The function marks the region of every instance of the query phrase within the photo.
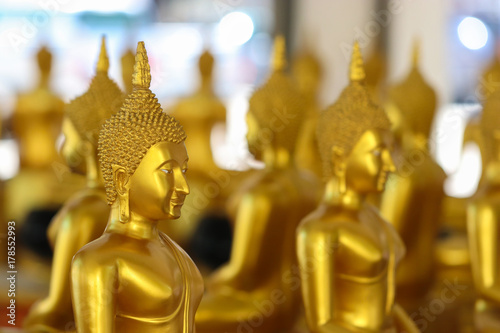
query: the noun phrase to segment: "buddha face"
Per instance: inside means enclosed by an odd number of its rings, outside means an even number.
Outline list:
[[[129,210],[152,221],[168,219],[176,219],[180,217],[182,205],[189,190],[185,174],[187,170],[188,155],[184,143],[160,142],[150,148],[129,180],[127,186],[129,190]]]
[[[72,122],[66,117],[65,117],[62,124],[62,131],[64,136],[64,140],[61,149],[61,155],[65,158],[66,162],[73,172],[84,173],[84,169],[85,163],[83,163],[83,154],[82,141],[79,135]]]
[[[248,148],[250,152],[257,160],[261,160],[262,149],[262,145],[259,125],[257,121],[251,112],[248,112],[246,116],[246,121],[248,130],[247,131],[246,137],[248,145]]]
[[[391,136],[389,131],[375,130],[368,130],[363,134],[347,157],[343,161],[345,173],[346,188],[359,193],[366,193],[379,192],[384,190],[389,172],[393,172],[395,169],[389,148],[390,144]]]

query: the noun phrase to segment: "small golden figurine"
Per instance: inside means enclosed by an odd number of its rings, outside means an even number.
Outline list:
[[[298,89],[305,100],[306,107],[303,112],[305,113],[298,139],[295,155],[295,162],[298,168],[311,171],[317,176],[321,178],[321,164],[318,158],[319,154],[315,132],[317,123],[319,116],[319,108],[317,98],[318,89],[320,84],[322,73],[321,66],[318,59],[311,52],[306,52],[295,59],[293,63],[292,70],[293,76],[297,84]]]
[[[436,95],[432,88],[426,83],[419,70],[418,65],[419,51],[416,43],[414,50],[412,67],[406,79],[389,90],[389,99],[401,115],[405,130],[403,134],[397,164],[398,168],[397,172],[391,175],[382,198],[380,209],[381,213],[396,229],[404,242],[406,249],[406,254],[399,266],[396,278],[397,288],[397,300],[403,307],[409,311],[417,310],[429,291],[434,280],[435,263],[434,258],[434,247],[439,229],[442,204],[444,196],[444,182],[447,176],[442,169],[433,159],[430,154],[428,143],[436,108]]]
[[[467,224],[469,240],[469,245],[474,284],[478,297],[476,304],[475,322],[478,332],[500,332],[500,281],[499,277],[500,255],[498,244],[500,236],[500,191],[500,119],[498,112],[500,105],[500,90],[496,90],[485,102],[480,124],[484,151],[488,157],[488,162],[484,167],[484,180],[474,196],[467,209]]]
[[[70,269],[72,257],[81,247],[100,236],[104,231],[110,210],[107,204],[103,180],[98,167],[97,142],[99,131],[103,122],[117,112],[123,101],[123,95],[117,85],[108,76],[108,69],[109,65],[105,47],[105,40],[103,36],[96,73],[87,92],[81,96],[73,100],[66,107],[66,117],[63,124],[63,131],[65,138],[62,153],[74,171],[84,173],[87,181],[87,186],[72,196],[54,218],[49,226],[48,237],[54,252],[49,294],[46,298],[39,301],[32,307],[24,323],[25,329],[31,332],[58,332],[70,329],[74,323],[70,283]]]
[[[186,146],[191,155],[190,164],[190,187],[192,194],[186,198],[185,207],[185,214],[174,224],[164,224],[159,226],[161,230],[167,234],[182,246],[188,245],[202,215],[223,210],[228,188],[217,187],[218,192],[212,190],[207,192],[207,186],[211,189],[212,184],[218,184],[214,180],[221,170],[214,161],[211,144],[211,136],[214,126],[225,125],[226,117],[226,108],[213,91],[212,77],[214,58],[210,52],[206,50],[201,55],[198,62],[198,66],[201,82],[197,91],[192,95],[181,99],[172,109],[169,113],[181,122],[190,139]]]
[[[230,261],[219,269],[208,279],[207,290],[196,316],[197,333],[240,332],[249,330],[255,332],[285,332],[295,324],[300,307],[300,279],[296,262],[294,234],[297,226],[301,219],[315,207],[319,190],[314,176],[295,168],[293,155],[303,115],[304,102],[285,72],[285,42],[283,36],[277,36],[275,43],[272,73],[266,84],[257,90],[251,98],[246,120],[248,127],[247,137],[249,149],[255,158],[264,162],[265,169],[250,176],[239,192],[234,194],[238,201]]]
[[[151,74],[144,42],[138,42],[133,79],[133,92],[126,98],[121,110],[106,122],[100,133],[98,149],[108,202],[111,206],[111,212],[106,230],[101,237],[83,247],[74,257],[71,268],[72,278],[72,295],[77,331],[82,333],[91,332],[119,332],[123,333],[152,332],[195,332],[194,316],[203,293],[203,280],[197,268],[185,252],[156,226],[160,221],[180,218],[183,202],[189,191],[186,176],[188,157],[184,142],[187,137],[179,122],[172,117],[164,113],[157,99],[150,89]]]
[[[369,92],[364,83],[365,74],[358,42],[354,44],[350,70],[350,84],[345,88],[336,102],[321,113],[317,130],[318,141],[327,184],[322,202],[318,208],[304,219],[297,231],[297,252],[302,280],[302,292],[308,325],[310,332],[419,332],[409,317],[395,302],[395,275],[397,266],[405,252],[404,245],[393,227],[382,218],[377,210],[366,202],[366,194],[383,191],[389,172],[395,171],[390,150],[391,140],[390,123],[383,109],[373,103]]]
[[[51,91],[49,86],[52,61],[52,56],[47,48],[43,47],[37,54],[38,65],[40,73],[40,80],[38,86],[32,91],[19,95],[11,121],[13,133],[19,147],[20,159],[20,171],[15,177],[7,181],[5,185],[5,191],[4,214],[6,219],[16,221],[21,225],[29,213],[34,209],[55,211],[76,191],[82,188],[84,184],[81,180],[71,176],[69,172],[63,172],[63,165],[56,148],[56,141],[61,131],[64,104],[62,100]]]

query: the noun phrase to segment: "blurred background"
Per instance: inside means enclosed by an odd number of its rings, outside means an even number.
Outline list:
[[[429,0],[359,1],[295,0],[145,0],[102,1],[96,0],[47,0],[15,1],[1,0],[0,8],[0,112],[5,120],[12,114],[18,93],[32,89],[37,85],[36,52],[44,44],[53,52],[51,87],[66,102],[85,91],[93,74],[101,35],[107,36],[110,59],[110,76],[122,86],[120,58],[127,49],[134,49],[137,41],[144,40],[148,49],[153,75],[152,90],[156,93],[164,107],[171,105],[180,97],[192,92],[198,81],[196,63],[199,55],[207,47],[215,56],[215,90],[228,109],[227,140],[220,140],[214,151],[216,161],[224,168],[241,169],[248,168],[244,140],[245,126],[243,118],[252,88],[265,80],[274,35],[279,32],[287,36],[289,55],[306,48],[316,54],[321,61],[324,70],[320,99],[323,106],[334,101],[347,82],[346,71],[353,39],[360,41],[365,57],[369,57],[375,47],[380,47],[387,64],[387,83],[393,83],[403,78],[409,68],[412,42],[417,38],[421,41],[421,72],[438,93],[440,109],[435,128],[437,136],[433,150],[438,161],[449,175],[445,191],[452,196],[466,197],[475,192],[481,168],[478,150],[472,145],[466,146],[462,155],[462,133],[467,119],[479,112],[480,88],[495,83],[478,81],[479,74],[495,55],[500,7],[495,1],[479,0],[445,0],[437,2]],[[9,179],[17,173],[19,166],[16,143],[12,140],[7,121],[4,126],[0,145],[0,180]]]
[[[438,108],[431,144],[433,155],[448,175],[445,187],[446,194],[453,198],[468,198],[476,191],[481,173],[481,158],[478,148],[473,142],[463,145],[465,125],[480,113],[482,98],[500,85],[500,78],[490,77],[482,78],[481,74],[498,54],[500,6],[497,1],[485,0],[340,0],[108,0],[0,0],[0,113],[2,120],[0,147],[0,180],[4,182],[16,176],[20,170],[19,148],[14,136],[10,119],[16,106],[18,95],[38,86],[39,76],[36,59],[40,47],[46,46],[53,54],[50,87],[65,103],[85,92],[94,73],[102,34],[106,35],[110,64],[110,77],[124,89],[120,59],[127,50],[135,50],[138,41],[145,41],[152,70],[152,89],[164,108],[174,105],[179,99],[194,92],[199,84],[198,58],[205,49],[210,50],[215,57],[214,78],[215,92],[227,108],[226,128],[215,127],[212,136],[213,157],[220,168],[232,170],[243,170],[258,165],[249,158],[245,140],[246,127],[244,119],[250,95],[267,77],[274,36],[279,33],[286,37],[289,59],[306,50],[316,55],[321,62],[323,79],[319,99],[322,108],[334,102],[348,81],[347,73],[353,40],[358,40],[366,60],[377,51],[381,59],[384,83],[390,85],[403,79],[410,69],[413,42],[419,39],[421,52],[420,71],[438,95]]]

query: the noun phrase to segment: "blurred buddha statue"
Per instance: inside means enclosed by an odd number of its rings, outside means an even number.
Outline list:
[[[128,49],[127,50],[122,56],[121,59],[122,74],[122,78],[125,89],[125,93],[127,94],[131,93],[133,88],[132,83],[132,77],[134,68],[135,60],[135,56],[132,50]]]
[[[400,154],[397,164],[397,172],[391,175],[382,198],[381,207],[381,213],[396,229],[404,242],[406,249],[406,255],[401,261],[396,278],[397,288],[397,300],[404,308],[413,310],[418,308],[432,285],[435,271],[434,248],[437,239],[444,191],[443,187],[446,175],[442,169],[433,159],[430,154],[428,143],[436,108],[436,95],[432,88],[426,83],[418,68],[418,45],[415,45],[412,68],[406,79],[389,90],[389,99],[401,114],[405,130],[402,137]]]
[[[477,97],[484,101],[494,94],[500,87],[500,62],[496,53],[491,62],[481,75],[476,91]],[[472,117],[467,123],[464,133],[463,144],[465,145],[471,142],[476,144],[480,151],[483,170],[479,184],[483,182],[486,170],[485,166],[489,163],[490,156],[488,156],[488,150],[484,148],[483,136],[481,132],[481,113],[479,113]]]
[[[58,154],[56,147],[56,141],[61,131],[64,102],[51,91],[49,84],[52,56],[46,47],[42,47],[37,55],[40,78],[38,85],[33,91],[19,95],[11,121],[13,134],[18,144],[20,157],[20,172],[6,183],[4,208],[6,219],[17,221],[21,225],[32,211],[50,211],[53,215],[57,210],[70,195],[83,186],[83,182],[78,178],[71,176]]]
[[[66,107],[66,114],[63,124],[63,131],[65,139],[62,149],[62,153],[73,170],[86,175],[86,187],[73,195],[53,219],[48,230],[48,237],[54,252],[49,293],[47,297],[37,302],[31,309],[24,323],[25,329],[31,332],[60,332],[71,328],[74,321],[71,299],[70,276],[71,261],[75,253],[83,246],[99,237],[104,231],[110,211],[106,201],[106,194],[104,188],[104,182],[98,166],[97,145],[97,140],[100,129],[105,120],[118,111],[123,101],[123,95],[117,85],[108,76],[108,69],[109,65],[105,47],[105,41],[103,37],[96,73],[87,92],[73,100]]]
[[[283,36],[277,36],[275,43],[271,76],[265,84],[255,91],[249,102],[249,110],[246,117],[248,128],[247,138],[250,152],[265,164],[265,169],[250,175],[235,195],[238,201],[230,261],[219,269],[208,279],[207,290],[196,316],[197,333],[210,333],[251,331],[256,332],[283,332],[294,326],[300,307],[300,279],[296,263],[295,246],[295,230],[300,220],[313,209],[317,202],[318,188],[314,175],[298,170],[294,163],[294,150],[303,115],[304,102],[285,72],[285,42]]]
[[[487,164],[483,166],[484,170],[484,180],[473,197],[467,209],[467,225],[471,260],[474,284],[478,297],[476,304],[476,325],[479,332],[500,332],[500,253],[498,242],[500,235],[500,119],[498,112],[500,105],[500,90],[496,90],[493,94],[489,95],[484,104],[480,125],[484,151],[487,157]]]
[[[311,52],[306,52],[297,57],[293,63],[292,68],[292,72],[299,91],[302,95],[305,101],[304,116],[298,138],[295,156],[295,162],[298,168],[311,171],[317,176],[321,178],[321,164],[318,159],[319,153],[315,133],[317,122],[319,115],[319,109],[317,96],[322,74],[321,66],[318,59]]]
[[[379,38],[376,43],[374,49],[371,54],[366,61],[365,66],[366,77],[365,80],[365,84],[367,88],[371,94],[373,101],[377,103],[381,103],[385,96],[385,83],[387,71],[387,65],[385,51],[384,51],[381,39]]]
[[[176,223],[166,223],[159,226],[161,230],[169,235],[182,246],[187,246],[201,218],[214,212],[223,211],[226,195],[228,188],[219,187],[218,185],[212,189],[212,185],[218,184],[214,180],[221,170],[215,163],[211,146],[212,132],[215,126],[223,129],[226,119],[226,109],[224,105],[214,93],[212,82],[212,76],[214,61],[212,54],[208,51],[204,51],[199,58],[198,65],[200,77],[200,86],[194,94],[180,100],[169,113],[182,123],[183,127],[190,139],[186,143],[186,147],[190,153],[190,183],[191,195],[187,197],[184,207],[185,212]]]
[[[74,257],[71,268],[73,305],[78,332],[119,332],[123,333],[152,332],[195,332],[194,316],[203,293],[203,280],[197,268],[186,253],[165,234],[158,230],[157,222],[179,218],[184,200],[189,191],[186,176],[188,157],[184,143],[186,136],[179,122],[172,117],[164,113],[157,99],[150,89],[151,74],[144,42],[138,43],[132,93],[128,95],[120,111],[107,120],[100,133],[98,151],[108,202],[111,206],[111,212],[106,230],[101,237],[83,247]]]
[[[383,191],[389,171],[395,171],[390,151],[391,140],[390,123],[383,109],[372,102],[371,95],[365,85],[365,74],[358,42],[354,44],[350,70],[350,84],[345,88],[336,102],[321,113],[318,124],[317,133],[324,173],[327,182],[323,199],[318,208],[304,219],[297,230],[297,252],[302,280],[302,292],[308,325],[310,332],[418,332],[412,321],[400,306],[394,303],[396,269],[405,251],[403,243],[394,228],[382,218],[376,208],[366,202],[367,193]]]

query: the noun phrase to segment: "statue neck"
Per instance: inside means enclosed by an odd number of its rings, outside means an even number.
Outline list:
[[[49,88],[49,81],[50,77],[49,73],[40,72],[42,73],[40,73],[39,88]]]
[[[263,152],[262,159],[265,165],[266,169],[276,170],[277,169],[286,169],[292,167],[292,160],[290,152],[284,148],[280,147],[273,147],[270,145],[265,148]]]
[[[201,81],[199,90],[203,92],[212,92],[212,77],[210,76],[201,76]]]
[[[352,190],[352,189],[347,188],[345,192],[341,193],[339,189],[339,181],[337,177],[332,177],[327,183],[323,198],[324,203],[330,206],[335,206],[345,208],[349,210],[360,210],[365,198],[365,195]]]
[[[500,184],[500,161],[492,161],[487,164],[485,171],[485,176],[487,183],[492,184]]]
[[[117,198],[112,206],[109,220],[105,232],[108,233],[115,233],[124,235],[128,237],[139,239],[147,239],[154,240],[159,238],[159,232],[157,227],[158,221],[152,221],[130,210],[129,222],[120,222],[119,219],[119,201]]]
[[[98,162],[97,153],[95,148],[91,148],[93,149],[85,156],[86,170],[86,184],[88,188],[100,188],[104,187],[104,182],[100,168]]]

